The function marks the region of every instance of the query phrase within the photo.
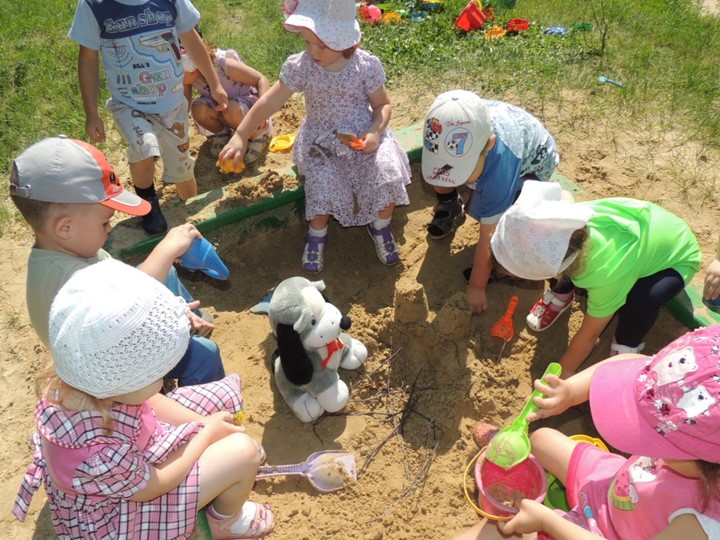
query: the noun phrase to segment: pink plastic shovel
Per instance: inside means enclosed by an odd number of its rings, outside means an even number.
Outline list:
[[[306,477],[317,490],[324,493],[332,492],[341,489],[348,480],[357,481],[357,472],[355,459],[352,454],[338,450],[326,450],[313,453],[303,463],[288,465],[270,465],[260,466],[258,470],[257,479],[290,475],[298,475]]]

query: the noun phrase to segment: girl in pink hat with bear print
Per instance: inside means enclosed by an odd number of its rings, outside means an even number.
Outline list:
[[[307,273],[316,274],[322,270],[329,220],[332,215],[343,227],[365,226],[374,243],[377,255],[383,264],[393,265],[399,262],[399,253],[391,228],[391,219],[395,206],[409,204],[409,198],[405,186],[411,182],[408,157],[388,127],[392,108],[385,87],[385,72],[379,59],[358,47],[361,37],[353,0],[286,0],[283,7],[286,31],[299,34],[304,39],[306,51],[289,57],[282,68],[279,81],[253,106],[219,156],[221,164],[231,159],[237,165],[248,148],[248,140],[254,130],[273,114],[296,92],[304,93],[307,113],[295,141],[293,158],[301,175],[305,177],[306,213],[309,227],[301,264]]]
[[[606,452],[590,444],[576,441],[553,429],[541,427],[531,435],[532,453],[566,486],[570,512],[555,511],[533,500],[522,499],[517,516],[504,523],[482,522],[459,536],[456,540],[509,538],[519,534],[538,533],[538,538],[573,539],[606,538],[615,540],[666,539],[700,540],[720,538],[720,326],[713,326],[684,334],[652,357],[636,354],[621,354],[594,365],[565,380],[548,374],[546,386],[537,380],[534,387],[544,393],[545,398],[535,398],[540,410],[527,417],[531,421],[556,415],[589,399],[593,421],[598,431],[610,445],[628,454],[629,458]]]

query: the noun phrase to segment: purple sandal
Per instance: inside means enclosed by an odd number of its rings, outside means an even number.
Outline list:
[[[378,257],[382,263],[389,266],[398,263],[400,259],[396,242],[393,236],[390,225],[379,229],[375,229],[372,224],[368,224],[367,229],[371,237],[374,241],[376,250]]]
[[[321,272],[324,266],[323,251],[327,236],[318,237],[308,235],[306,238],[306,242],[302,258],[302,266],[305,271],[310,274],[317,274]]]

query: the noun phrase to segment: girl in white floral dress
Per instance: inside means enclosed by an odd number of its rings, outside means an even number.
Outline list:
[[[250,110],[220,155],[220,161],[241,161],[253,130],[281,108],[294,92],[304,92],[307,115],[296,137],[293,157],[300,173],[305,177],[306,212],[309,228],[301,264],[306,272],[314,274],[322,271],[329,219],[331,215],[344,227],[366,225],[381,262],[389,266],[399,262],[399,253],[391,228],[391,219],[395,206],[410,203],[405,185],[411,183],[408,157],[388,127],[392,108],[385,88],[385,72],[379,59],[358,47],[361,35],[355,15],[355,5],[351,0],[302,0],[284,3],[285,30],[300,34],[305,41],[306,51],[289,57],[281,70],[280,79]]]

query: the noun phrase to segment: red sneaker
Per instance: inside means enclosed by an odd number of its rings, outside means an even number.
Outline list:
[[[549,328],[557,319],[560,315],[570,308],[575,297],[574,290],[570,295],[567,300],[561,300],[550,290],[546,290],[542,298],[533,306],[526,318],[526,323],[532,330],[540,332]]]

